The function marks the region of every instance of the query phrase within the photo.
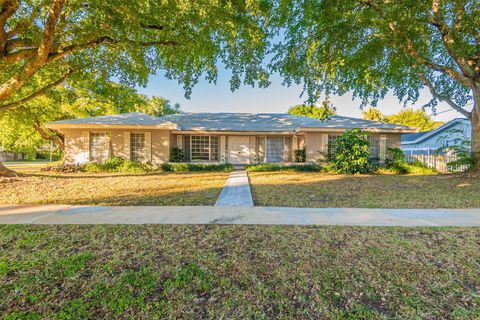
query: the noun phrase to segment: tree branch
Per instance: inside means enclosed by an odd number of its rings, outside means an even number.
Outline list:
[[[17,11],[20,5],[20,1],[16,0],[5,0],[1,2],[0,21],[0,56],[4,54],[5,49],[5,45],[7,38],[7,34],[5,28],[7,20]]]
[[[457,111],[468,118],[469,120],[471,117],[471,112],[468,111],[464,109],[458,105],[449,98],[441,95],[437,93],[433,85],[427,78],[423,73],[419,73],[419,76],[422,81],[429,89],[433,97],[441,101],[445,101],[451,108]]]
[[[450,67],[438,64],[422,56],[416,49],[413,41],[409,38],[407,34],[398,28],[395,21],[392,21],[387,18],[386,15],[382,9],[378,4],[371,0],[361,0],[360,2],[366,5],[376,11],[380,16],[387,24],[389,29],[396,34],[401,36],[406,42],[405,46],[405,50],[407,54],[414,58],[417,64],[422,64],[435,71],[441,72],[451,77],[463,85],[467,87],[473,87],[473,80],[459,72],[458,72]]]
[[[60,134],[55,131],[50,130],[42,126],[40,122],[36,121],[33,125],[33,128],[38,132],[42,139],[54,142],[63,152],[65,149],[64,136]]]
[[[444,18],[440,11],[440,0],[433,0],[432,5],[432,10],[433,14],[427,10],[426,13],[428,22],[434,27],[438,30],[441,36],[443,44],[448,53],[453,59],[456,63],[462,72],[470,77],[474,77],[475,73],[465,58],[458,55],[455,51],[451,44],[455,42],[455,40],[453,37],[453,33],[450,27],[446,23]],[[456,23],[458,24],[458,19]]]
[[[5,111],[16,107],[26,103],[43,94],[48,90],[58,85],[73,74],[74,70],[72,69],[60,78],[57,80],[49,84],[37,91],[33,93],[26,97],[16,101],[2,105],[0,105],[0,111]]]
[[[146,47],[151,46],[176,46],[178,42],[172,41],[139,41],[127,39],[128,40],[117,40],[112,38],[108,36],[104,36],[85,43],[71,45],[61,48],[56,52],[54,52],[49,55],[48,62],[50,62],[58,60],[65,56],[74,52],[89,48],[94,48],[104,43],[111,43],[115,44],[124,43],[128,43]]]
[[[32,76],[43,66],[44,66],[47,60],[54,43],[55,28],[62,11],[64,0],[52,0],[44,30],[42,39],[38,51],[37,55],[28,60],[16,74],[2,84],[0,86],[0,101],[4,101],[13,95],[24,83],[28,79]]]
[[[25,30],[25,29],[30,27],[34,24],[33,23],[39,14],[41,10],[44,6],[44,1],[42,1],[36,8],[32,9],[32,11],[30,15],[27,19],[20,21],[17,25],[7,32],[7,38],[10,38]]]

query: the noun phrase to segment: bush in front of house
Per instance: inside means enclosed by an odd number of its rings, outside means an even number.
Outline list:
[[[182,149],[176,147],[172,149],[170,156],[170,162],[182,162],[184,159],[184,154]]]
[[[40,169],[40,171],[48,172],[67,173],[74,173],[81,172],[85,171],[85,165],[83,164],[71,164],[61,163],[59,164],[49,165]]]
[[[345,132],[334,140],[329,147],[330,151],[328,157],[330,164],[326,167],[331,171],[343,174],[348,174],[367,173],[371,171],[372,167],[369,161],[369,157],[370,153],[369,148],[369,143],[366,135],[361,129],[350,129]]]
[[[164,163],[161,167],[163,171],[168,172],[230,172],[234,170],[234,166],[228,163],[222,164],[204,164],[182,163]]]
[[[285,165],[269,163],[265,163],[263,164],[259,164],[249,165],[245,168],[249,172],[277,172],[281,171],[302,172],[318,172],[322,170],[321,166],[317,164],[293,165]]]
[[[377,170],[378,173],[397,174],[415,174],[426,175],[437,174],[438,172],[436,169],[429,167],[422,163],[418,161],[411,163],[407,163],[405,160],[405,156],[403,152],[400,148],[387,148],[387,157],[385,161],[385,167]]]
[[[85,165],[85,171],[90,172],[114,172],[135,173],[139,173],[148,172],[153,170],[153,166],[149,163],[142,163],[126,159],[119,157],[113,157],[103,162],[90,162]]]
[[[294,150],[294,162],[300,163],[304,163],[306,160],[306,148],[300,148],[302,149],[298,149]]]

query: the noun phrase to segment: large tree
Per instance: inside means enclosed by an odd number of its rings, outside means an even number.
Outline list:
[[[95,81],[93,77],[82,81],[70,81],[64,86],[60,86],[50,89],[40,96],[15,108],[0,113],[0,143],[7,151],[27,153],[34,155],[37,149],[42,146],[48,141],[52,141],[60,150],[64,150],[64,138],[62,134],[44,127],[46,122],[59,120],[138,111],[157,116],[181,112],[180,105],[172,105],[169,100],[161,97],[148,97],[127,86],[112,82]]]
[[[288,113],[294,115],[303,116],[323,120],[335,115],[336,115],[336,109],[333,105],[329,99],[325,99],[320,106],[312,105],[307,105],[303,104],[294,106],[288,109]]]
[[[444,123],[435,121],[427,114],[425,110],[421,109],[414,110],[413,108],[405,108],[397,113],[388,115],[384,115],[376,108],[370,108],[362,112],[362,118],[368,120],[377,121],[408,126],[416,128],[422,131],[430,131],[442,125]]]
[[[439,101],[445,102],[452,108],[472,121],[472,151],[477,160],[476,171],[480,169],[480,0],[435,0],[431,1],[411,0],[398,1],[376,0],[283,0],[278,3],[276,20],[277,26],[284,36],[274,48],[275,55],[272,67],[284,76],[287,84],[304,82],[305,89],[313,100],[323,93],[344,94],[351,91],[354,97],[360,98],[363,105],[374,105],[390,91],[406,103],[416,102],[422,88],[428,88],[433,96],[428,107],[435,107]]]
[[[183,84],[188,95],[192,87],[203,74],[210,81],[215,81],[217,74],[217,64],[221,62],[232,71],[231,86],[235,90],[242,82],[253,85],[257,80],[260,86],[268,86],[268,77],[262,62],[265,51],[266,12],[270,7],[263,2],[210,0],[189,1],[125,0],[106,1],[96,0],[0,0],[0,112],[21,106],[69,78],[81,78],[84,74],[94,73],[106,81],[114,77],[123,83],[131,85],[146,85],[149,76],[159,70],[165,70],[167,78],[176,79]],[[0,164],[0,173],[6,169]]]

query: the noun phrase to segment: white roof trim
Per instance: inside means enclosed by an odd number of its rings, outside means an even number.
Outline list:
[[[400,144],[405,145],[416,144],[432,136],[433,135],[437,134],[437,133],[446,129],[457,123],[462,122],[468,121],[468,119],[464,118],[457,118],[435,129],[430,131],[419,137],[414,140],[410,141],[403,142]]]

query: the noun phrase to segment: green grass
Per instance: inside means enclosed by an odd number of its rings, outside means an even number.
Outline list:
[[[70,204],[101,205],[213,205],[218,197],[227,179],[228,173],[161,173],[139,174],[105,173],[84,173],[66,174],[32,171],[21,171],[29,175],[13,179],[0,180],[0,203],[5,204]]]
[[[73,226],[0,226],[0,296],[0,312],[4,319],[111,319],[116,318],[147,319],[151,318],[216,319],[326,318],[331,319],[473,319],[480,317],[480,289],[479,264],[480,258],[480,228],[390,228],[259,226],[191,226],[131,225]]]
[[[393,208],[475,208],[480,207],[480,180],[475,178],[468,178],[462,174],[428,175],[388,175],[384,174],[358,175],[346,175],[322,173],[278,172],[268,173],[250,172],[249,176],[255,205],[262,206],[309,207]]]

